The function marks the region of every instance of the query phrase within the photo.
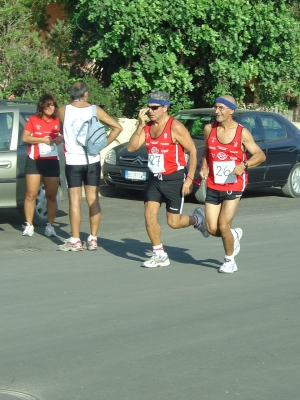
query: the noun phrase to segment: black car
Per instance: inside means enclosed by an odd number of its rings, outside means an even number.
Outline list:
[[[240,109],[235,111],[233,118],[250,131],[255,141],[266,155],[266,161],[253,169],[249,169],[249,182],[247,188],[262,187],[281,187],[284,194],[289,197],[300,197],[300,132],[294,124],[279,114],[269,112]],[[127,152],[127,142],[110,150],[106,155],[103,166],[103,176],[106,184],[130,190],[145,190],[149,174],[147,165],[148,157],[145,145],[133,153]],[[194,180],[198,178],[201,165],[201,156],[204,142],[203,129],[205,124],[215,121],[214,109],[194,109],[182,111],[174,117],[181,121],[189,131],[198,150],[198,164]],[[194,189],[195,196],[198,202],[203,203],[205,199],[206,191],[205,181],[199,186],[195,184]]]

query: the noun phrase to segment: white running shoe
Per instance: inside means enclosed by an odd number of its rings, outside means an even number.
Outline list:
[[[58,250],[65,251],[82,251],[83,249],[82,244],[80,238],[77,242],[73,243],[71,242],[71,238],[64,240],[64,244],[58,246]]]
[[[47,223],[45,230],[45,236],[49,237],[53,237],[57,236],[53,226],[49,223]]]
[[[242,237],[243,233],[242,229],[240,228],[236,228],[231,230],[232,231],[234,231],[236,235],[236,237],[234,237],[234,250],[233,255],[234,257],[239,253],[240,249],[240,241]]]
[[[29,236],[31,237],[34,233],[34,226],[29,224],[26,222],[25,221],[25,226],[24,230],[22,234],[24,236]]]
[[[97,239],[88,239],[87,242],[85,242],[84,241],[83,248],[91,251],[97,250],[98,246],[97,248]]]
[[[197,217],[198,221],[198,224],[193,228],[199,229],[202,234],[205,238],[206,238],[210,236],[209,232],[207,230],[205,220],[205,214],[202,208],[200,207],[199,207],[195,209],[193,213],[193,216]]]
[[[232,273],[237,271],[238,270],[237,266],[235,262],[235,260],[231,260],[225,257],[223,265],[219,268],[219,272],[222,273]]]
[[[144,262],[143,265],[144,267],[149,268],[162,267],[166,267],[170,265],[170,263],[169,258],[167,253],[162,254],[157,254],[156,252],[153,252],[148,254],[153,256],[149,259],[150,260]]]

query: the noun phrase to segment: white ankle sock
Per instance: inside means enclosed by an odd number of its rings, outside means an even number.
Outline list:
[[[79,239],[81,238],[76,238],[72,237],[70,239],[71,243],[75,243],[81,240]]]
[[[88,240],[97,240],[97,236],[92,236],[91,233],[87,239]]]
[[[165,253],[164,250],[163,246],[161,243],[160,245],[154,246],[153,247],[153,251],[158,254],[161,255]]]

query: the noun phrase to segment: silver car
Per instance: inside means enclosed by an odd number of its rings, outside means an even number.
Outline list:
[[[0,208],[19,209],[23,218],[23,208],[25,193],[25,176],[24,171],[28,145],[22,142],[22,134],[28,118],[36,112],[36,107],[35,102],[0,100]],[[44,225],[47,221],[47,216],[45,192],[43,182],[41,182],[35,208],[34,221],[35,225]],[[67,194],[67,188],[64,170],[64,162],[62,146],[59,146],[60,158],[60,166],[61,172],[58,199],[64,199]]]

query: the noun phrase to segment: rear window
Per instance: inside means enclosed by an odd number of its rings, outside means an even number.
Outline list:
[[[276,118],[270,115],[261,115],[261,119],[264,131],[266,141],[272,141],[286,139],[287,137],[287,133],[284,124]]]
[[[203,130],[205,125],[207,124],[215,121],[215,116],[212,110],[212,114],[200,114],[202,115],[184,113],[176,115],[175,118],[181,122],[189,131],[191,135],[194,139],[204,139]]]
[[[27,145],[27,143],[22,142],[22,136],[26,123],[28,120],[30,116],[34,115],[34,112],[27,112],[21,111],[20,114],[19,125],[18,140],[18,144],[19,146],[24,145],[28,146]]]
[[[13,122],[14,114],[9,112],[4,112],[0,114],[0,151],[6,151],[10,149],[11,138],[12,134]]]
[[[34,113],[32,112],[20,112],[21,117],[23,117],[26,122],[27,122],[30,116],[34,115]]]

